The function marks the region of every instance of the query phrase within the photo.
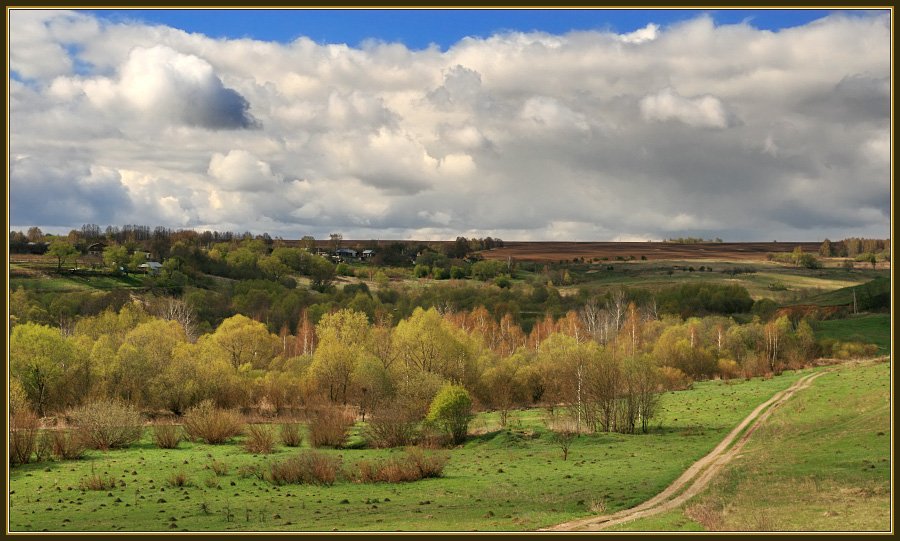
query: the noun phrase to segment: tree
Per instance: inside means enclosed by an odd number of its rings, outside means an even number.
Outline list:
[[[330,243],[333,251],[335,251],[340,248],[341,244],[343,240],[343,235],[340,233],[332,233],[329,235],[330,239]]]
[[[462,443],[466,435],[469,422],[472,417],[472,402],[468,392],[461,386],[449,384],[443,387],[434,398],[431,404],[426,421],[449,435],[454,444]]]
[[[331,285],[335,276],[335,268],[333,264],[322,257],[313,256],[308,258],[307,267],[307,271],[310,277],[311,283],[311,288],[320,291],[326,291]]]
[[[33,242],[37,243],[43,240],[44,235],[40,228],[33,226],[35,227],[30,227],[27,231],[26,235],[29,242]]]
[[[265,368],[281,348],[278,337],[270,333],[262,323],[253,320],[243,315],[238,314],[223,321],[213,335],[215,342],[227,353],[232,365],[236,369],[244,365],[256,368]]]
[[[179,323],[154,318],[137,326],[126,334],[124,341],[116,353],[115,386],[122,398],[145,407],[166,407],[161,398],[171,386],[171,382],[166,382],[162,377],[171,362],[173,351],[178,344],[186,342],[187,338]]]
[[[52,257],[56,257],[58,261],[57,272],[61,271],[62,265],[70,258],[79,253],[76,248],[66,241],[59,239],[57,239],[52,241],[46,253]]]
[[[284,263],[281,259],[273,255],[271,256],[260,257],[257,264],[260,270],[267,274],[271,275],[277,279],[290,273],[290,267]]]
[[[61,406],[63,401],[61,395],[67,374],[75,357],[74,347],[57,331],[46,326],[30,323],[24,323],[13,328],[10,338],[9,349],[9,374],[20,382],[30,402],[39,416],[43,416],[54,406]]]
[[[304,235],[301,239],[301,244],[307,251],[311,252],[315,252],[316,246],[316,242],[314,237],[310,235]]]
[[[323,316],[316,328],[319,343],[313,355],[313,362],[310,369],[313,376],[321,389],[327,390],[329,399],[334,402],[343,404],[347,403],[353,376],[359,362],[363,359],[369,359],[373,357],[368,351],[369,335],[368,320],[364,313],[345,309]]]
[[[820,247],[819,252],[822,257],[833,257],[833,249],[831,245],[831,241],[826,238],[822,243]]]
[[[484,398],[486,402],[498,410],[501,427],[506,427],[510,411],[512,407],[524,401],[525,396],[524,387],[517,376],[515,365],[507,358],[485,371],[482,377]]]
[[[105,264],[117,273],[128,265],[131,260],[124,245],[114,245],[106,248],[103,253],[103,260]]]

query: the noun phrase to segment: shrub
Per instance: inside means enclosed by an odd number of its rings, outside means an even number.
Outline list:
[[[86,445],[94,449],[105,450],[113,448],[124,448],[139,440],[142,433],[142,423],[140,415],[133,406],[117,400],[106,400],[89,403],[72,411],[69,415],[77,429],[82,440]]]
[[[91,475],[82,479],[80,483],[81,490],[91,490],[96,491],[113,489],[116,485],[116,480],[114,476],[110,475],[106,477],[96,473],[92,464],[91,471]]]
[[[665,391],[685,390],[692,387],[692,381],[690,377],[681,370],[677,368],[669,366],[661,366],[658,371],[660,384]]]
[[[386,407],[373,411],[364,431],[364,436],[372,446],[381,448],[406,446],[414,443],[417,437],[417,429],[418,420],[416,414],[409,408],[397,404],[393,404]]]
[[[379,462],[367,459],[364,459],[359,461],[355,464],[353,469],[349,472],[348,476],[353,482],[360,483],[373,483],[377,481],[381,465]]]
[[[465,438],[469,422],[472,416],[472,402],[468,392],[463,387],[455,385],[445,385],[437,394],[431,404],[426,421],[450,436],[455,444],[461,443]]]
[[[242,433],[244,428],[244,421],[241,415],[234,411],[216,408],[211,400],[206,400],[187,411],[184,417],[184,429],[187,436],[193,440],[199,440],[211,444],[217,444],[222,443]]]
[[[279,485],[286,484],[307,484],[331,486],[337,478],[341,463],[340,458],[332,456],[316,451],[305,451],[284,461],[273,463],[266,474],[266,480],[273,484]]]
[[[412,448],[406,450],[403,456],[395,456],[381,462],[368,460],[362,460],[356,463],[353,469],[349,472],[348,477],[356,483],[366,483],[385,482],[389,483],[410,482],[426,478],[441,477],[448,458],[444,455],[425,455],[419,448]]]
[[[420,448],[410,448],[406,450],[407,458],[418,470],[421,478],[434,478],[441,477],[445,466],[448,460],[447,456],[443,454],[432,454],[426,455]]]
[[[300,425],[297,423],[285,423],[280,426],[280,432],[281,440],[285,446],[292,447],[298,447],[302,444],[303,438],[302,434],[300,430]]]
[[[254,464],[247,464],[239,466],[237,473],[242,478],[255,477],[261,479],[265,478],[265,473],[258,465]],[[214,466],[215,468],[215,461]]]
[[[174,473],[169,477],[168,482],[169,486],[174,487],[180,487],[189,486],[189,480],[184,470],[179,470],[178,472]]]
[[[340,448],[346,439],[348,430],[353,426],[354,419],[345,409],[333,407],[323,407],[314,412],[309,422],[309,432],[310,442],[313,447],[329,447]]]
[[[169,423],[157,424],[153,426],[154,438],[157,446],[162,449],[173,449],[177,447],[182,437],[182,430],[180,426]]]
[[[68,460],[81,458],[86,448],[85,442],[83,440],[81,434],[75,431],[66,431],[60,430],[58,431],[53,431],[50,437],[51,445],[51,450],[54,457],[61,460]]]
[[[53,443],[54,431],[45,430],[40,432],[36,439],[35,452],[35,462],[45,462],[51,459],[53,455]]]
[[[392,457],[385,461],[378,470],[376,477],[377,481],[390,483],[411,482],[420,479],[419,471],[417,467],[412,463],[399,457]]]
[[[18,412],[10,416],[9,425],[9,458],[11,466],[29,463],[36,446],[39,423],[38,417],[28,410]]]
[[[268,454],[274,452],[275,442],[275,436],[273,432],[268,426],[264,425],[253,424],[247,427],[247,436],[244,442],[244,447],[248,452],[253,453]]]
[[[229,469],[227,464],[221,461],[213,460],[209,467],[214,472],[216,476],[223,476],[227,474]]]

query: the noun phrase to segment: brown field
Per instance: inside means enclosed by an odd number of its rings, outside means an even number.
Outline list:
[[[504,247],[480,252],[485,259],[504,260],[510,257],[519,261],[552,262],[582,257],[586,260],[607,258],[614,261],[617,257],[639,259],[643,256],[650,260],[676,260],[697,259],[720,260],[766,260],[767,254],[775,252],[792,252],[798,245],[806,252],[818,253],[820,242],[765,242],[680,244],[661,242],[505,242]]]

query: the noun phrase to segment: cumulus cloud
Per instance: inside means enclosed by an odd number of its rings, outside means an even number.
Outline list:
[[[83,89],[88,98],[99,108],[119,108],[137,113],[146,118],[165,119],[178,124],[213,129],[225,129],[248,128],[256,124],[249,112],[249,103],[237,91],[225,87],[208,62],[194,55],[180,53],[166,46],[161,45],[148,48],[138,47],[132,50],[126,62],[121,66],[119,77],[115,79],[104,77],[84,81]]]
[[[260,160],[248,151],[238,149],[229,151],[227,155],[216,153],[211,158],[208,170],[209,175],[217,181],[216,185],[226,190],[237,191],[255,191],[259,190],[268,191],[276,188],[281,179],[273,173],[269,164]]]
[[[841,238],[848,235],[887,236],[890,222],[890,16],[833,15],[807,25],[774,32],[743,24],[717,26],[708,16],[665,28],[654,23],[628,34],[599,31],[566,33],[510,32],[462,40],[443,52],[436,48],[414,51],[396,43],[368,42],[361,47],[317,43],[303,36],[286,45],[249,39],[215,39],[162,26],[101,22],[81,12],[12,10],[10,30],[10,225],[73,228],[83,223],[125,223],[255,231],[290,237],[341,231],[346,238],[444,238],[491,235],[507,239],[613,240],[697,236],[744,240]]]
[[[650,121],[660,121],[677,120],[690,126],[712,128],[724,128],[728,126],[728,115],[722,102],[714,96],[707,95],[689,98],[680,95],[673,88],[667,87],[654,94],[645,96],[640,102],[640,108],[644,119]]]

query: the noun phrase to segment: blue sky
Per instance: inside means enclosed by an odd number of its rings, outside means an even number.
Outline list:
[[[747,21],[757,29],[773,30],[802,25],[821,18],[832,12],[828,10],[758,10],[736,9],[702,10],[672,9],[587,9],[487,9],[483,10],[411,9],[314,9],[292,10],[185,9],[181,10],[98,10],[91,12],[100,17],[114,21],[130,20],[161,24],[218,38],[249,38],[286,43],[304,35],[319,43],[344,43],[355,46],[368,39],[402,43],[413,49],[422,49],[434,42],[444,50],[466,36],[485,37],[507,30],[526,31],[539,30],[558,35],[573,30],[606,30],[621,33],[634,31],[652,22],[664,26],[676,22],[692,19],[703,13],[709,14],[717,24],[731,24]]]

